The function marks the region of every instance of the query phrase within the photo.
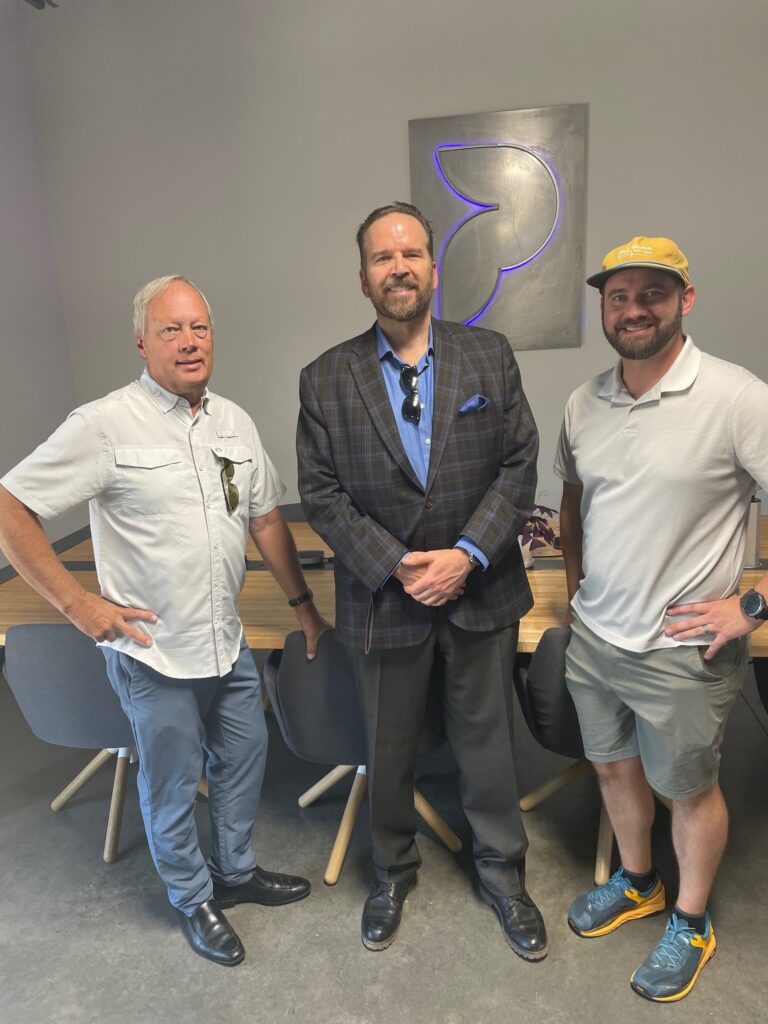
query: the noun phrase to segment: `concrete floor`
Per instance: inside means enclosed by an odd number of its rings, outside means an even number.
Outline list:
[[[30,735],[4,682],[0,680],[0,860],[4,882],[0,904],[0,1021],[4,1024],[162,1024],[216,1022],[344,1024],[486,1024],[539,1021],[549,1024],[656,1020],[754,1022],[768,1021],[764,978],[768,908],[768,722],[751,683],[737,703],[725,742],[722,782],[732,813],[731,838],[711,905],[720,947],[690,996],[673,1008],[645,1003],[630,990],[627,979],[661,934],[665,918],[642,920],[600,940],[580,940],[567,927],[564,914],[571,896],[591,885],[599,803],[593,778],[588,775],[526,817],[529,835],[528,884],[548,923],[551,952],[541,964],[526,964],[507,949],[494,915],[474,894],[471,863],[465,852],[455,858],[428,833],[419,840],[424,863],[417,888],[410,894],[398,940],[387,952],[367,953],[359,939],[360,912],[371,877],[366,819],[361,816],[339,884],[325,887],[322,873],[349,784],[345,781],[314,807],[300,811],[295,798],[321,774],[320,768],[298,761],[287,751],[272,719],[272,742],[256,845],[261,865],[308,875],[315,887],[309,900],[284,908],[238,907],[228,913],[247,947],[246,961],[233,971],[196,958],[183,940],[150,860],[141,825],[133,779],[127,802],[119,862],[105,866],[101,858],[111,774],[105,769],[61,814],[49,811],[50,798],[87,762],[88,754],[45,745]],[[468,838],[448,754],[425,763],[422,790],[463,838]],[[565,763],[535,745],[519,716],[517,748],[521,793],[535,786]],[[659,808],[654,848],[673,903],[676,888],[667,813]],[[206,837],[205,802],[199,805],[200,832]]]

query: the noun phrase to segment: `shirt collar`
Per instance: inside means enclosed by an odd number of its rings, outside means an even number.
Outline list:
[[[376,322],[375,327],[377,349],[377,353],[380,361],[388,357],[398,365],[402,366],[406,365],[401,358],[397,356],[383,332],[378,322]],[[429,329],[428,344],[427,355],[434,356],[434,345],[432,324],[430,320]]]
[[[156,382],[149,373],[146,366],[141,375],[139,382],[144,389],[155,401],[164,413],[168,413],[181,401],[188,402],[180,396],[169,391]],[[210,398],[210,393],[207,386],[201,400],[201,405],[204,411],[208,414],[208,405]]]
[[[695,346],[692,337],[688,334],[682,349],[672,365],[658,382],[637,401],[659,400],[663,393],[683,391],[689,388],[697,377],[701,361],[701,351]],[[621,371],[621,361],[619,361],[608,375],[598,393],[599,397],[622,402],[635,401],[624,386]]]

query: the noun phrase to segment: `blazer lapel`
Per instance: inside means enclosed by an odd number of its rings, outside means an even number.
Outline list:
[[[421,490],[424,490],[413,469],[404,449],[394,417],[384,381],[376,346],[375,331],[373,327],[369,332],[363,335],[349,364],[351,373],[376,430],[389,453],[411,482]]]
[[[429,468],[426,492],[430,491],[444,454],[452,425],[457,414],[459,395],[459,379],[461,354],[459,344],[444,326],[437,320],[432,320],[436,372],[435,376],[432,433]]]

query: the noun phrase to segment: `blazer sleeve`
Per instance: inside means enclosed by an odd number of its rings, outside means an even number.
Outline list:
[[[300,389],[300,410],[297,433],[298,486],[303,509],[311,526],[332,548],[335,556],[371,591],[378,590],[391,576],[409,549],[369,516],[360,513],[340,483],[334,460],[333,449],[322,406],[306,368],[301,372]]]
[[[523,391],[519,368],[507,340],[502,338],[502,368],[504,379],[504,424],[502,457],[496,477],[461,532],[472,541],[486,554],[491,565],[496,564],[516,541],[525,521],[530,515],[534,505],[537,480],[538,433],[530,407]]]

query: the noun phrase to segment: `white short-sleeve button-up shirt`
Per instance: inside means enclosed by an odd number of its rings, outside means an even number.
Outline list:
[[[158,615],[156,624],[138,623],[154,640],[148,649],[125,637],[107,644],[174,678],[199,678],[225,675],[237,658],[242,630],[236,603],[243,583],[249,518],[264,515],[276,507],[285,490],[248,415],[237,405],[207,390],[194,418],[187,401],[159,386],[145,370],[140,380],[74,411],[55,433],[1,480],[0,484],[41,517],[52,518],[88,499],[97,573],[103,596],[119,605],[149,609]],[[232,465],[240,502],[233,511],[229,510],[221,477],[226,458]]]

